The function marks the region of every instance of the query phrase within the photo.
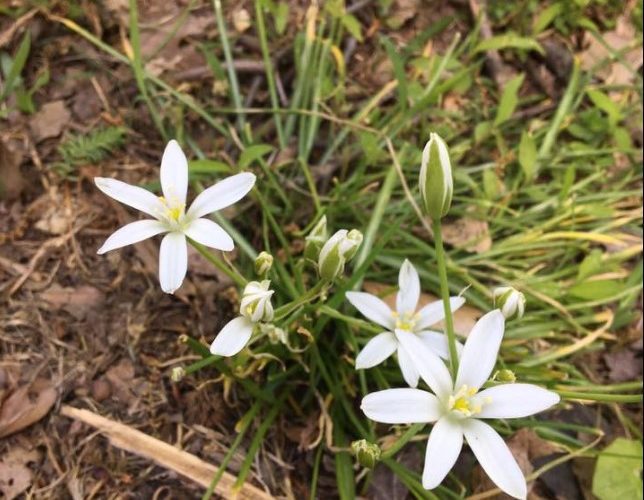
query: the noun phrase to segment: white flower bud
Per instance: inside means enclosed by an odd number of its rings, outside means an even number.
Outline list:
[[[273,320],[274,312],[271,302],[271,297],[275,291],[269,289],[270,284],[270,280],[264,280],[260,282],[252,281],[247,284],[242,295],[240,306],[240,314],[249,320],[256,323],[262,321],[267,322]]]
[[[304,254],[306,258],[315,261],[317,260],[321,249],[328,237],[326,216],[322,216],[318,223],[313,228],[305,239],[305,247]]]
[[[262,277],[266,275],[270,270],[273,264],[273,256],[265,251],[262,251],[255,260],[255,271],[258,276]]]
[[[338,231],[325,243],[320,252],[318,262],[320,276],[324,279],[331,281],[343,272],[346,262],[354,256],[362,241],[363,237],[361,232],[355,229],[350,231],[343,229]]]
[[[493,290],[493,295],[495,306],[499,308],[506,319],[508,319],[515,315],[517,318],[521,318],[524,313],[526,301],[524,294],[520,292],[512,287],[499,287]]]
[[[419,182],[420,193],[426,213],[434,220],[438,220],[447,214],[451,205],[453,190],[453,184],[451,164],[447,146],[441,137],[435,133],[430,133],[430,139],[426,144],[422,154]]]

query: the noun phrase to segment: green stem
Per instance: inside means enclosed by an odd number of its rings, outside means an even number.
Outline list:
[[[320,280],[316,285],[303,295],[302,294],[299,298],[276,309],[274,316],[276,321],[284,318],[300,306],[311,301],[317,297],[327,283],[326,281]]]
[[[203,245],[188,238],[188,240],[193,247],[205,258],[218,269],[221,271],[234,281],[238,286],[243,287],[247,284],[247,280],[237,272],[233,270],[224,262],[211,252]]]
[[[386,450],[382,454],[381,458],[382,460],[390,458],[394,455],[417,434],[425,427],[425,423],[417,423],[412,425],[399,437],[397,441]]]
[[[601,393],[581,392],[565,391],[555,390],[563,399],[572,400],[590,400],[598,402],[609,402],[632,403],[641,403],[643,398],[642,394],[622,395],[624,394],[609,394]]]
[[[458,359],[451,307],[450,302],[450,294],[448,284],[445,253],[443,244],[440,219],[432,221],[436,253],[436,257],[440,283],[441,295],[443,303],[445,315],[445,324],[449,350],[450,371],[455,378],[458,370]]]

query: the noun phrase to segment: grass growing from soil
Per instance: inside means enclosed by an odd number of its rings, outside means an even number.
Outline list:
[[[393,452],[421,435],[422,427],[378,428],[357,409],[363,394],[405,384],[393,362],[357,373],[351,361],[373,334],[344,299],[344,292],[374,282],[395,288],[398,267],[408,257],[420,272],[423,291],[439,296],[439,283],[432,237],[417,207],[420,152],[431,131],[439,132],[450,146],[454,168],[454,201],[446,224],[452,229],[446,238],[451,292],[464,294],[468,304],[483,312],[492,308],[491,289],[507,283],[521,290],[529,300],[525,317],[508,323],[498,367],[514,371],[518,380],[550,388],[562,396],[564,408],[577,404],[606,406],[602,411],[631,439],[643,438],[632,408],[641,401],[642,382],[612,383],[599,375],[597,367],[580,362],[594,352],[603,352],[632,342],[633,323],[638,320],[642,281],[642,156],[629,127],[642,119],[642,78],[634,68],[628,84],[608,85],[596,77],[597,71],[618,62],[625,53],[610,53],[589,69],[573,58],[555,96],[546,95],[525,71],[527,60],[538,60],[548,37],[565,37],[566,20],[542,19],[538,28],[525,23],[519,7],[506,7],[512,12],[490,12],[496,39],[483,38],[480,22],[447,17],[435,21],[397,44],[395,29],[364,41],[388,57],[388,80],[369,90],[355,82],[349,44],[366,36],[367,25],[336,2],[306,11],[301,28],[286,44],[278,29],[282,21],[277,2],[246,2],[265,72],[257,77],[263,98],[247,104],[255,91],[234,69],[244,51],[225,3],[212,0],[218,35],[200,44],[212,73],[206,79],[224,86],[229,105],[213,107],[207,91],[191,93],[149,71],[141,51],[137,2],[131,0],[127,52],[98,38],[79,20],[56,14],[50,17],[93,45],[114,62],[130,68],[138,90],[137,104],[148,112],[159,139],[177,138],[192,155],[193,189],[197,191],[212,180],[246,169],[258,174],[258,186],[233,222],[215,218],[232,234],[239,251],[234,267],[251,277],[255,255],[262,249],[276,256],[272,282],[279,296],[294,300],[316,283],[315,271],[299,264],[302,238],[315,221],[325,214],[331,229],[358,227],[365,240],[345,279],[332,287],[322,311],[305,303],[279,325],[290,333],[296,350],[265,344],[226,361],[209,355],[204,343],[213,339],[181,339],[205,359],[187,367],[187,376],[200,369],[222,374],[247,411],[235,426],[238,434],[223,464],[243,445],[247,453],[238,475],[238,485],[244,482],[261,447],[279,451],[278,422],[319,420],[317,433],[303,444],[312,458],[307,467],[310,498],[317,497],[325,457],[334,464],[338,495],[343,499],[366,493],[373,472],[356,466],[348,448],[353,440],[364,438],[384,445],[383,462],[417,498],[459,498],[472,489],[453,474],[432,494],[422,488],[418,469],[397,462]],[[494,427],[505,437],[526,426],[562,450],[559,461],[598,454],[602,433],[600,429],[546,418],[499,421]],[[499,49],[509,73],[500,86],[483,68],[490,49]],[[192,134],[204,130],[226,144],[225,155],[201,149]],[[454,24],[470,23],[465,36],[452,35]],[[587,26],[587,32],[601,41],[603,30]],[[549,468],[548,464],[530,474],[532,479]],[[589,443],[577,437],[581,432],[594,437]],[[541,15],[546,7],[530,4]],[[278,60],[272,47],[283,47]],[[179,16],[176,29],[188,18]]]

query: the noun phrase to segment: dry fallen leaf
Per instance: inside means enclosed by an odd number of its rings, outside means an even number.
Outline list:
[[[11,500],[17,497],[28,488],[31,484],[33,477],[32,471],[27,465],[31,462],[36,462],[40,458],[39,453],[35,450],[27,450],[18,446],[9,448],[8,452],[4,455],[0,461],[0,497],[4,500]]]
[[[456,333],[464,337],[468,335],[476,322],[483,314],[480,310],[470,306],[464,305],[454,313],[454,328]],[[364,291],[381,297],[391,308],[395,308],[396,296],[395,291],[383,297],[382,292],[392,288],[390,286],[373,282],[364,282]],[[422,293],[419,302],[418,309],[431,302],[439,300],[436,296],[429,294]],[[431,328],[441,330],[444,326],[441,321]]]
[[[104,299],[104,295],[100,290],[88,285],[83,285],[76,287],[62,287],[55,283],[41,294],[41,298],[47,302],[55,309],[62,309],[68,312],[78,319],[83,319],[90,310],[96,308],[102,304]]]
[[[71,117],[70,113],[62,100],[58,100],[46,104],[35,114],[30,118],[30,127],[36,141],[38,142],[48,138],[59,136],[69,121]]]
[[[20,168],[23,156],[21,152],[16,148],[12,148],[9,141],[5,142],[0,136],[0,198],[5,199],[12,200],[18,197],[21,193],[25,184]]]
[[[482,253],[490,249],[492,245],[492,240],[489,234],[489,228],[487,222],[468,217],[462,218],[442,225],[444,241],[454,247],[477,253]]]
[[[4,437],[19,431],[35,423],[45,416],[50,410],[56,401],[58,394],[54,384],[48,380],[39,378],[32,383],[23,385],[13,392],[4,402],[0,408],[0,438]]]

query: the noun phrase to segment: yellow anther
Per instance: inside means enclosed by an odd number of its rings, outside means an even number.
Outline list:
[[[176,221],[178,221],[183,211],[182,207],[176,207],[176,206],[172,208],[168,208],[168,214],[170,218]]]
[[[467,385],[463,385],[454,395],[449,397],[448,405],[449,409],[460,414],[463,417],[470,417],[481,412],[482,406],[481,402],[477,400],[477,404],[473,404],[470,398],[476,394],[477,390],[473,388],[469,388]],[[490,398],[486,398],[482,403],[485,404],[489,403]]]

